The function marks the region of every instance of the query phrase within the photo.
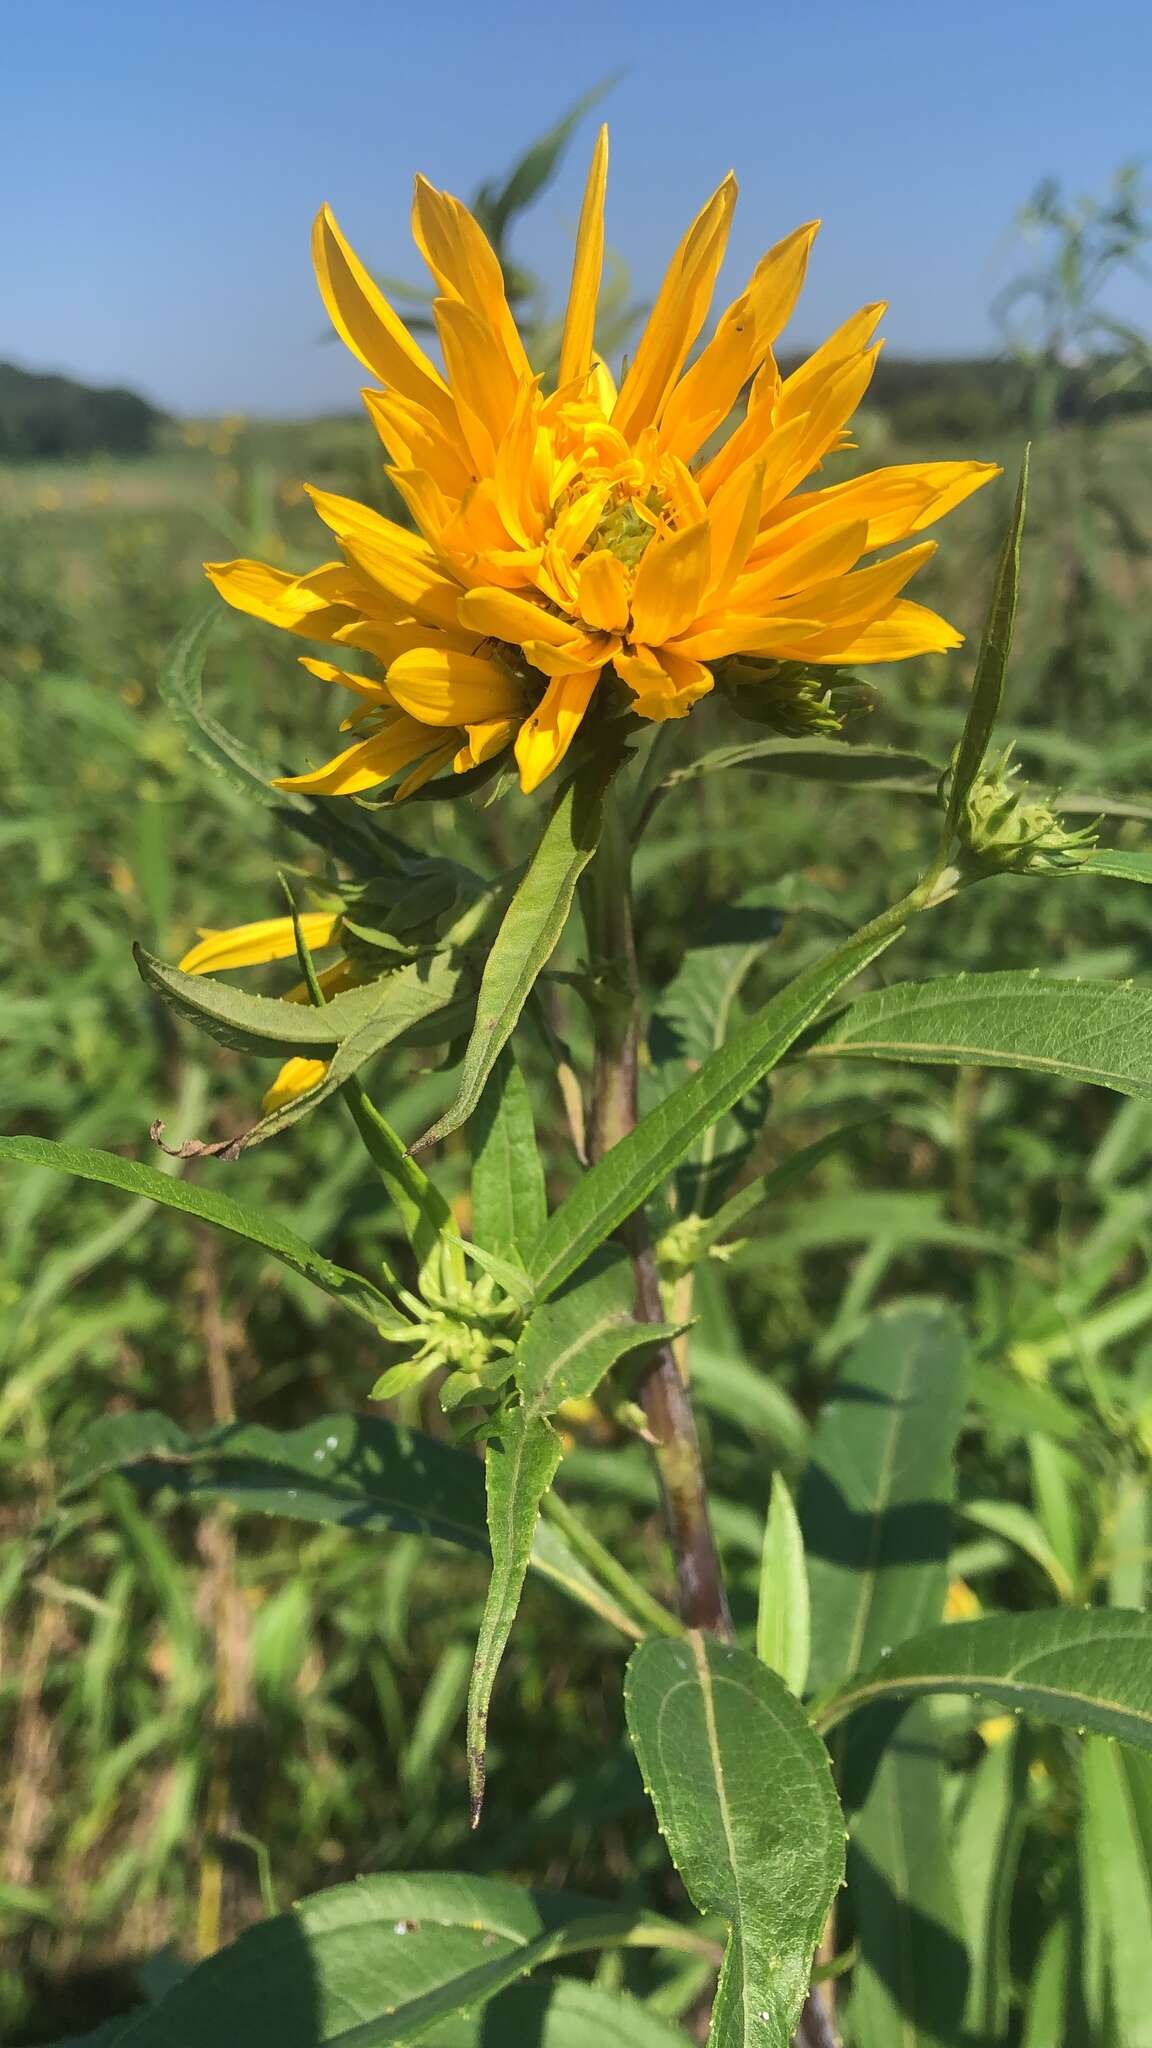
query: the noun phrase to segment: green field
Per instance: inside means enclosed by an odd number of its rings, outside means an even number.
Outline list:
[[[303,1893],[360,1873],[454,1866],[681,1909],[623,1734],[618,1638],[531,1584],[495,1702],[486,1824],[469,1833],[462,1714],[485,1579],[483,1565],[413,1535],[379,1538],[141,1495],[118,1473],[77,1495],[50,1549],[33,1539],[62,1494],[78,1440],[98,1417],[157,1408],[194,1431],[238,1417],[284,1430],[331,1411],[368,1410],[374,1345],[305,1282],[187,1220],[47,1172],[3,1169],[0,1575],[0,2034],[16,2043],[54,2039],[121,2011],[168,1969]],[[952,1574],[991,1608],[1148,1601],[1152,1443],[1152,1106],[1031,1075],[796,1060],[778,1075],[772,1131],[748,1166],[761,1169],[838,1121],[862,1126],[779,1215],[759,1255],[709,1267],[699,1295],[697,1394],[738,1625],[751,1625],[770,1473],[794,1470],[833,1375],[877,1308],[915,1295],[947,1299],[964,1314],[975,1346]],[[3,764],[0,1085],[3,1127],[156,1159],[147,1128],[159,1116],[171,1138],[225,1139],[248,1124],[270,1069],[176,1025],[136,977],[131,942],[178,960],[198,928],[281,914],[277,864],[306,892],[325,866],[193,759],[156,682],[174,635],[212,603],[202,560],[250,554],[304,570],[324,552],[301,479],[384,504],[376,446],[361,423],[173,425],[151,459],[0,470],[0,760]],[[1152,656],[1152,421],[1052,430],[1037,445],[1020,627],[1002,730],[1036,781],[1068,791],[1073,823],[1102,811],[1106,844],[1143,846],[1152,817],[1148,678]],[[792,906],[747,991],[764,995],[915,878],[936,814],[922,794],[850,789],[774,773],[700,780],[665,802],[639,863],[643,953],[657,981],[671,980],[707,902],[738,903],[789,876]],[[1152,897],[1143,889],[1080,877],[983,886],[905,941],[902,978],[990,965],[1117,980],[1148,975]],[[235,1166],[206,1160],[181,1171],[274,1208],[333,1257],[368,1274],[399,1231],[333,1102]],[[278,635],[220,609],[206,672],[209,710],[272,758],[298,767],[330,750],[331,705]],[[1074,1737],[1054,1731],[1018,1736],[1025,1794],[1012,1982],[1029,1983],[1044,1926],[1074,1893],[1084,1827]],[[565,1485],[604,1539],[670,1583],[660,1519],[646,1455],[610,1414],[572,1416]],[[963,718],[973,659],[970,650],[875,673],[875,701],[847,737],[947,758]],[[979,630],[1011,477],[951,518],[923,594],[967,631]],[[408,842],[481,862],[489,833],[507,862],[529,843],[533,806],[513,795],[492,813],[435,800],[389,819]],[[406,1137],[430,1123],[453,1080],[431,1053],[418,1074],[384,1060],[373,1087]],[[943,1733],[957,1802],[1000,1738],[976,1703],[953,1701]],[[1019,435],[995,447],[901,447],[881,414],[863,415],[860,464],[958,452],[1018,462]],[[635,1955],[621,1979],[690,2023],[702,1980]],[[565,1180],[563,1111],[545,1054],[531,1074],[550,1174]],[[749,733],[707,708],[669,736],[669,761]],[[466,1142],[455,1136],[439,1167],[466,1226]],[[388,1412],[443,1434],[436,1401],[414,1392]],[[278,993],[295,966],[251,971],[243,985]],[[577,921],[553,965],[574,971],[584,948]],[[1127,1935],[1152,1973],[1152,1920]],[[558,980],[557,1015],[579,1030]]]

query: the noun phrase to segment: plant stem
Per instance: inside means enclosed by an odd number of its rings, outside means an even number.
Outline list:
[[[679,1636],[685,1633],[682,1625],[598,1540],[572,1508],[553,1490],[546,1495],[542,1504],[543,1513],[565,1537],[574,1553],[582,1559],[603,1586],[617,1595],[625,1607],[648,1629],[666,1635]]]
[[[597,1011],[588,1155],[595,1163],[636,1126],[640,1008],[631,883],[631,853],[618,794],[609,798],[603,841],[588,873],[585,901],[590,940],[607,980]],[[670,1342],[658,1346],[637,1388],[651,1436],[676,1569],[681,1619],[686,1626],[732,1640],[732,1626],[713,1532],[696,1428],[688,1391]],[[631,1256],[635,1280],[637,1319],[655,1324],[666,1320],[658,1274],[643,1212],[638,1210],[621,1228],[620,1236]]]

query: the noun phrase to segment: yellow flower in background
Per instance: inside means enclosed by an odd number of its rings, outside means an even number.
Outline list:
[[[715,685],[711,664],[737,654],[816,666],[887,662],[959,645],[959,633],[901,592],[935,547],[928,541],[861,568],[862,558],[918,534],[999,472],[994,465],[962,461],[899,465],[805,492],[798,489],[838,449],[875,368],[879,303],[856,313],[794,373],[781,377],[772,350],[798,299],[817,223],[802,226],[768,252],[691,365],[726,248],[737,188],[727,176],[680,242],[619,390],[593,344],[603,257],[607,135],[601,130],[584,194],[555,391],[542,390],[507,304],[500,265],[476,220],[457,200],[417,179],[412,231],[441,295],[434,302],[443,373],[410,335],[324,209],[314,227],[314,257],[322,295],[337,332],[384,388],[363,394],[415,533],[351,500],[313,489],[313,505],[338,542],[341,558],[299,578],[249,560],[207,567],[216,588],[236,608],[311,639],[364,651],[381,665],[379,682],[309,658],[304,667],[361,699],[345,726],[358,736],[328,764],[280,785],[318,794],[353,795],[400,777],[401,796],[449,764],[460,773],[512,748],[525,792],[536,789],[564,758],[598,692],[614,691],[642,719],[680,718]],[[716,450],[709,445],[748,389],[747,411]]]
[[[297,957],[296,938],[292,917],[283,916],[255,921],[229,929],[199,928],[198,941],[177,964],[182,971],[193,974],[206,974]],[[262,1098],[261,1106],[266,1114],[305,1093],[324,1078],[328,1063],[322,1059],[289,1057]],[[309,952],[326,949],[336,941],[340,920],[339,912],[303,912],[298,921]],[[351,984],[350,962],[343,958],[320,973],[317,979],[326,997]],[[310,998],[303,982],[288,992],[283,1000],[304,1003]]]

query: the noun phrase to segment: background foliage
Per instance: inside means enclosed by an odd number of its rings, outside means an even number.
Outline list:
[[[469,1834],[463,1719],[485,1567],[416,1533],[389,1537],[192,1506],[173,1488],[148,1503],[112,1468],[75,1496],[63,1542],[35,1543],[92,1423],[156,1407],[195,1432],[233,1419],[285,1428],[368,1407],[374,1347],[307,1282],[182,1217],[41,1171],[5,1169],[0,1410],[0,1723],[7,1827],[0,1850],[0,2025],[15,2042],[58,2038],[159,1992],[176,1965],[300,1894],[361,1874],[454,1865],[684,1915],[682,1888],[647,1823],[641,1778],[625,1739],[619,1638],[531,1580],[492,1714],[486,1823]],[[784,1476],[814,1528],[822,1479],[855,1465],[856,1516],[878,1515],[897,1423],[914,1470],[958,1447],[958,1493],[940,1508],[940,1563],[958,1612],[1056,1610],[1093,1597],[1146,1607],[1152,1446],[1152,1106],[1032,1076],[810,1060],[777,1077],[772,1137],[745,1164],[748,1178],[839,1122],[859,1126],[776,1211],[770,1235],[703,1270],[695,1298],[694,1377],[738,1627],[750,1640],[773,1474]],[[204,607],[199,563],[225,551],[308,567],[321,552],[299,479],[385,504],[377,449],[359,421],[284,426],[218,421],[165,427],[155,455],[0,468],[0,759],[6,763],[0,1095],[6,1127],[153,1159],[146,1126],[225,1139],[247,1125],[267,1068],[176,1028],[131,971],[130,942],[178,958],[196,927],[279,913],[274,864],[323,872],[191,757],[156,683],[171,637]],[[853,1995],[872,2040],[893,2024],[890,1948],[907,1913],[932,1921],[938,1965],[914,1993],[917,2039],[993,2041],[1061,2039],[1047,2014],[1082,2015],[1081,2040],[1142,2048],[1152,1956],[1152,1792],[1146,1760],[1065,1728],[1028,1729],[961,1698],[915,1708],[864,1802],[852,1849],[868,1960]],[[1049,192],[1032,209],[1056,244],[1031,292],[1045,315],[995,375],[882,376],[859,425],[860,465],[957,452],[1016,462],[1026,417],[1040,432],[1008,722],[1029,775],[1063,785],[1067,813],[1109,790],[1108,843],[1140,847],[1151,815],[1149,422],[1136,408],[1146,344],[1099,326],[1084,362],[1094,275],[1074,237],[1110,233],[1124,262],[1146,249],[1147,217],[1132,179],[1085,224]],[[930,776],[885,768],[869,788],[797,780],[788,753],[741,776],[685,778],[660,807],[639,860],[645,973],[661,987],[650,1068],[696,1054],[720,966],[746,951],[741,1000],[761,1000],[913,878],[934,831]],[[911,980],[986,964],[1075,978],[1144,974],[1152,903],[1145,892],[1086,875],[1049,887],[1021,877],[973,893],[905,941],[899,972]],[[334,1106],[230,1167],[182,1168],[194,1182],[268,1203],[334,1260],[369,1273],[393,1223]],[[328,710],[275,635],[231,619],[213,636],[209,697],[230,728],[285,762],[321,742]],[[566,1483],[603,1538],[667,1588],[669,1571],[650,1470],[626,1420],[589,1405],[567,1417]],[[962,718],[971,662],[962,656],[877,674],[877,705],[852,736],[944,760]],[[971,631],[981,619],[1006,492],[956,513],[927,598]],[[532,810],[514,797],[482,815],[431,802],[400,820],[405,839],[467,860],[491,837],[506,861],[531,842]],[[651,2017],[695,2022],[713,1960],[610,1949],[599,1980],[646,1998]],[[408,1137],[448,1106],[456,1080],[430,1057],[422,1077],[384,1063],[377,1090]],[[566,1135],[554,1062],[538,1053],[528,1074],[546,1166],[554,1178]],[[747,733],[707,710],[667,737],[666,769]],[[830,1540],[812,1568],[833,1604],[862,1601],[860,1561]],[[545,989],[555,1032],[581,1030],[564,981],[583,953],[578,925],[567,934]],[[874,1442],[837,1443],[835,1401],[855,1386],[879,1406]],[[910,1879],[900,1899],[877,1877],[902,1814]],[[10,409],[0,408],[0,455],[49,455]],[[465,1141],[452,1137],[441,1164],[464,1227]],[[387,1411],[437,1433],[436,1403],[413,1392]],[[909,1631],[866,1600],[878,1655]],[[899,1354],[913,1375],[890,1425],[887,1365]],[[488,220],[511,223],[516,208],[489,187]],[[957,1974],[959,1929],[984,1973]],[[939,1849],[957,1841],[958,1892]],[[917,1777],[935,1757],[936,1806]]]

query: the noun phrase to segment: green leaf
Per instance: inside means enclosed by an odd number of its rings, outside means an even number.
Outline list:
[[[932,1693],[972,1694],[1057,1725],[1107,1735],[1141,1749],[1152,1749],[1152,1617],[1122,1610],[1102,1609],[1028,1613],[949,1624],[927,1631],[896,1647],[886,1660],[831,1699],[816,1719],[825,1730],[836,1726],[854,1712],[877,1701],[906,1699]]]
[[[606,1945],[700,1947],[699,1940],[669,1921],[567,1894],[529,1892],[493,1879],[403,1874],[367,1877],[301,1901],[291,1911],[251,1928],[189,1973],[155,2008],[137,2018],[124,2038],[131,2048],[197,2048],[222,2034],[247,2048],[373,2048],[420,2039],[462,2011],[472,2014],[539,1964]]]
[[[511,1987],[489,2002],[480,2014],[458,2016],[422,2036],[427,2048],[689,2048],[689,2037],[637,1999],[573,1978],[540,1979]]]
[[[784,1683],[749,1653],[694,1634],[684,1640],[648,1639],[629,1661],[625,1697],[630,1735],[669,1851],[697,1908],[724,1916],[730,1931],[708,2037],[712,2048],[787,2048],[806,1995],[813,1954],[844,1871],[843,1823],[826,1751]]]
[[[868,1124],[861,1122],[829,1134],[795,1153],[780,1165],[759,1176],[727,1200],[707,1221],[706,1227],[699,1232],[695,1242],[703,1250],[737,1233],[741,1225],[766,1202],[772,1200],[805,1177],[822,1160],[841,1148],[848,1139]]]
[[[486,1781],[487,1723],[494,1684],[520,1602],[542,1499],[552,1482],[562,1454],[561,1440],[544,1417],[518,1408],[511,1411],[501,1425],[501,1434],[487,1445],[485,1460],[488,1526],[493,1566],[482,1616],[469,1693],[467,1741],[472,1827],[479,1823]]]
[[[740,1100],[781,1058],[837,992],[893,941],[902,927],[896,924],[880,932],[868,927],[805,972],[759,1009],[730,1041],[708,1057],[688,1081],[649,1113],[586,1174],[550,1219],[529,1261],[540,1299],[557,1288],[640,1205],[690,1151],[698,1137]]]
[[[1152,1099],[1152,991],[1129,984],[1043,978],[1036,971],[961,975],[919,984],[899,984],[867,996],[848,1008],[809,1050],[813,1057],[851,1056],[925,1064],[1015,1068],[1100,1085],[1140,1099]]]
[[[278,770],[237,739],[206,711],[203,703],[202,676],[208,642],[221,613],[216,606],[177,638],[157,680],[160,694],[181,731],[190,751],[246,799],[254,797],[265,806],[282,811],[307,808],[305,802],[292,792],[273,789],[270,785]]]
[[[965,2025],[977,2039],[1001,2040],[1008,2025],[1011,1992],[1010,1929],[1011,1906],[1027,1817],[1027,1759],[1016,1729],[988,1750],[973,1772],[955,1834],[955,1867],[962,1879],[960,1902],[965,1926],[970,1966]]]
[[[527,869],[514,894],[488,954],[483,973],[472,1034],[465,1052],[459,1090],[451,1106],[413,1149],[419,1149],[450,1134],[466,1121],[476,1106],[497,1059],[508,1040],[539,975],[557,945],[571,909],[577,882],[596,850],[602,826],[605,792],[617,762],[598,758],[562,787]]]
[[[278,1432],[255,1425],[233,1425],[194,1439],[163,1415],[139,1413],[101,1419],[84,1435],[73,1456],[63,1494],[68,1498],[86,1489],[107,1473],[121,1471],[142,1487],[168,1486],[196,1504],[225,1500],[237,1508],[367,1532],[408,1531],[435,1537],[483,1555],[489,1554],[482,1465],[472,1455],[375,1416],[329,1414],[293,1431]],[[627,1635],[635,1638],[638,1626],[575,1557],[557,1530],[541,1525],[532,1548],[531,1568]]]
[[[1008,1500],[966,1500],[958,1504],[958,1513],[965,1519],[1014,1545],[1037,1564],[1047,1577],[1058,1598],[1067,1605],[1072,1603],[1075,1591],[1073,1581],[1036,1518],[1019,1503]]]
[[[968,1967],[943,1802],[946,1753],[925,1701],[911,1711],[884,1753],[853,1835],[849,1855],[849,1886],[860,1954],[853,1978],[851,2015],[855,2048],[951,2048],[962,2041]]]
[[[626,1355],[675,1334],[675,1328],[637,1323],[632,1314],[633,1290],[630,1263],[622,1254],[600,1259],[588,1276],[530,1317],[511,1365],[523,1402],[503,1416],[499,1436],[488,1445],[485,1462],[489,1535],[493,1564],[480,1630],[469,1700],[468,1752],[473,1826],[477,1824],[484,1796],[487,1722],[494,1684],[520,1600],[542,1499],[551,1485],[561,1457],[561,1441],[547,1420],[565,1400],[591,1395],[607,1372]]]
[[[806,1686],[810,1656],[810,1597],[802,1531],[790,1493],[779,1471],[773,1477],[762,1555],[756,1633],[756,1652],[762,1663],[780,1675],[792,1693],[801,1696]]]
[[[523,154],[498,194],[485,190],[480,199],[480,207],[495,243],[500,242],[512,218],[531,204],[553,179],[564,151],[575,129],[584,116],[611,88],[621,74],[614,73],[586,92],[558,122]]]
[[[463,964],[446,954],[433,955],[405,966],[360,987],[336,995],[321,1007],[255,995],[211,976],[192,975],[159,960],[137,945],[133,951],[142,979],[181,1017],[230,1047],[268,1056],[272,1054],[331,1057],[339,1046],[382,1020],[403,1017],[402,1030],[429,1014],[429,1004],[420,1000],[421,992],[439,998],[455,992],[463,976]]]
[[[741,769],[854,786],[869,786],[879,791],[934,796],[942,773],[938,764],[915,752],[868,745],[851,745],[835,739],[778,737],[717,750],[706,754],[669,775],[661,787],[664,791],[718,772]]]
[[[1152,884],[1152,854],[1139,851],[1125,851],[1103,848],[1095,848],[1088,851],[1079,865],[1068,872],[1074,875],[1093,874],[1145,884]]]
[[[538,1238],[546,1222],[547,1208],[543,1162],[537,1141],[528,1087],[509,1050],[504,1051],[494,1066],[491,1085],[482,1094],[472,1124],[473,1169],[471,1186],[473,1238],[479,1247],[507,1258],[512,1255],[523,1257]]]
[[[776,937],[785,918],[767,890],[729,904],[711,920],[706,941],[688,948],[672,981],[659,993],[650,1030],[651,1067],[642,1074],[641,1106],[645,1109],[674,1092],[745,1020],[740,991]],[[768,1083],[763,1078],[727,1115],[705,1131],[676,1175],[677,1210],[682,1214],[708,1214],[743,1165],[762,1130],[768,1104]]]
[[[953,1456],[964,1412],[966,1355],[964,1332],[954,1312],[931,1303],[906,1303],[885,1309],[873,1318],[846,1362],[818,1421],[798,1506],[806,1544],[812,1603],[812,1686],[821,1692],[855,1669],[866,1668],[906,1637],[939,1618],[943,1608],[952,1535]]]
[[[1152,1848],[1147,1831],[1152,1794],[1151,1767],[1148,1757],[1124,1752],[1100,1738],[1088,1738],[1082,1752],[1082,1837],[1085,1875],[1101,1925],[1108,1996],[1116,2039],[1127,2048],[1148,2048],[1152,2041],[1152,2022],[1148,1994],[1152,1964]]]
[[[43,1138],[0,1138],[0,1157],[76,1175],[185,1213],[255,1245],[338,1300],[345,1307],[379,1328],[397,1324],[399,1317],[388,1297],[369,1281],[323,1257],[303,1238],[277,1219],[216,1192],[160,1172],[155,1168],[92,1148],[64,1145]]]
[[[967,718],[950,777],[948,801],[943,837],[946,845],[954,839],[968,793],[979,774],[1001,704],[1006,667],[1012,643],[1019,588],[1021,543],[1027,503],[1029,452],[1026,448],[1020,472],[1013,512],[1002,547],[980,645]]]

